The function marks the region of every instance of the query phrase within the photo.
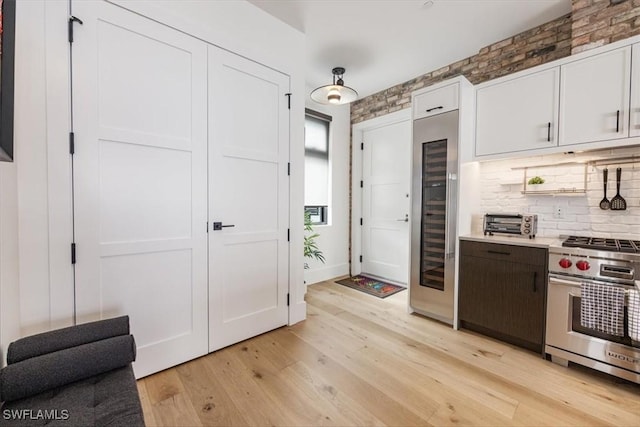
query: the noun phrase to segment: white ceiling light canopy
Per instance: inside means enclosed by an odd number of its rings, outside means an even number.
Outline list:
[[[344,85],[343,76],[345,72],[345,68],[341,67],[336,67],[332,69],[333,77],[333,84],[319,87],[310,93],[311,99],[319,103],[323,104],[340,105],[349,103],[357,99],[358,94],[355,90]]]

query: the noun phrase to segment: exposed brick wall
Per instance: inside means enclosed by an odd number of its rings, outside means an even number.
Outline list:
[[[410,107],[412,92],[459,75],[464,75],[471,83],[476,84],[570,55],[571,51],[571,13],[559,18],[483,48],[475,55],[382,91],[354,102],[351,107],[351,120],[353,124]]]
[[[636,35],[640,34],[640,0],[572,0],[572,53],[577,53]]]
[[[351,106],[351,120],[353,124],[391,113],[411,106],[411,93],[416,90],[459,75],[464,75],[471,83],[476,84],[568,56],[576,53],[640,34],[640,0],[572,0],[572,13],[483,48],[477,54],[356,101]]]

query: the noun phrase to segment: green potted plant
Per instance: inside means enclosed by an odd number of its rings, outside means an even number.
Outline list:
[[[541,185],[545,183],[545,181],[542,177],[538,176],[533,176],[535,177],[530,178],[527,182],[529,189],[533,191],[541,191],[542,189]]]
[[[325,259],[323,253],[318,249],[317,244],[315,240],[320,234],[314,233],[313,226],[309,212],[305,212],[304,223],[304,228],[305,232],[304,239],[304,254],[305,258],[315,259],[325,264]],[[306,270],[310,268],[307,262],[305,262],[304,267]]]
[[[541,177],[539,176],[535,176],[531,178],[530,178],[528,182],[529,185],[542,184],[546,181]]]

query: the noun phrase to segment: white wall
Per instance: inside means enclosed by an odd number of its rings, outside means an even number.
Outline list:
[[[587,194],[567,196],[550,196],[522,194],[523,184],[523,171],[511,169],[519,166],[551,164],[555,163],[629,156],[638,153],[638,148],[620,148],[602,151],[530,157],[531,158],[485,162],[480,164],[480,182],[482,190],[481,198],[482,212],[520,212],[538,214],[538,236],[557,237],[562,234],[567,234],[640,240],[640,162],[633,164],[621,164],[622,172],[621,194],[627,202],[627,210],[622,211],[600,210],[599,204],[603,197],[603,180],[602,171],[605,165],[587,166]],[[527,172],[528,176],[539,175],[544,178],[546,188],[582,188],[584,180],[584,165],[564,165],[550,168],[532,168]],[[616,193],[615,176],[617,164],[612,160],[608,167],[609,171],[607,196],[610,201]],[[554,217],[554,211],[559,207],[562,211],[562,218]],[[481,231],[481,220],[476,217],[476,232]]]
[[[19,313],[18,306],[14,303],[19,299],[18,276],[18,242],[17,195],[16,170],[15,163],[0,162],[0,367],[4,366],[7,344],[20,336],[19,325]]]
[[[16,21],[15,160],[14,164],[0,164],[0,325],[0,343],[4,349],[8,343],[18,337],[73,323],[73,271],[70,262],[70,244],[72,240],[70,156],[68,152],[69,112],[69,46],[66,33],[69,5],[68,0],[32,0],[17,2]],[[292,165],[291,188],[291,258],[290,281],[292,305],[289,323],[294,323],[305,318],[302,239],[303,231],[303,192],[304,148],[302,143],[304,128],[304,35],[279,21],[245,1],[222,2],[214,1],[164,1],[158,2],[115,0],[113,2],[214,44],[267,65],[291,76],[292,107],[291,114],[291,144],[290,157]]]
[[[316,240],[326,260],[325,265],[318,261],[305,259],[310,268],[304,271],[305,282],[308,285],[340,276],[349,274],[348,255],[349,233],[349,179],[350,105],[328,106],[316,103],[308,99],[306,107],[333,117],[330,128],[330,174],[331,178],[329,220],[329,225],[314,226],[314,231],[321,235]]]
[[[67,1],[52,0],[47,2],[41,1],[18,2],[16,9],[16,36],[14,122],[14,163],[0,165],[0,343],[4,351],[10,342],[21,336],[49,329],[52,325],[51,293],[50,268],[50,252],[56,250],[59,257],[69,253],[52,246],[50,236],[49,176],[58,172],[49,167],[48,160],[58,155],[50,155],[49,142],[54,147],[59,147],[65,160],[69,157],[65,142],[68,137],[68,71],[64,72],[58,82],[48,81],[48,76],[57,76],[53,71],[60,63],[68,70],[68,46],[64,22],[68,17]],[[53,235],[63,236],[66,250],[70,241],[70,228],[60,223],[51,228]],[[47,53],[46,46],[50,36],[58,33],[60,50],[52,49]],[[60,87],[64,87],[62,96],[49,105],[47,95],[56,92]],[[63,25],[47,25],[47,13],[55,10],[50,16],[56,16]],[[68,274],[65,286],[72,289],[70,263],[62,267]],[[61,193],[50,206],[56,206],[67,198]],[[47,127],[48,120],[55,120],[57,125]],[[71,320],[65,315],[60,327]],[[59,132],[58,136],[48,135],[48,131]],[[72,298],[66,305],[72,307]],[[46,111],[51,108],[49,118]],[[2,363],[6,354],[3,350]]]

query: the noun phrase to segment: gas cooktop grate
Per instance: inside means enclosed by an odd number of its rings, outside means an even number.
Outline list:
[[[640,241],[618,239],[575,236],[569,236],[561,245],[565,247],[577,247],[598,250],[619,252],[636,253],[640,253]]]

